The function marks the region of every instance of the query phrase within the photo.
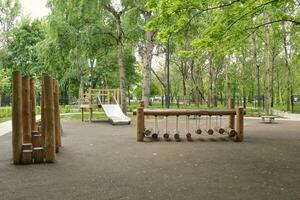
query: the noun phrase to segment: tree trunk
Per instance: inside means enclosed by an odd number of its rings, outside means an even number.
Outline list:
[[[254,50],[254,54],[253,55],[254,59],[254,63],[256,70],[256,96],[258,104],[258,107],[261,107],[261,103],[260,86],[260,67],[258,62],[257,51],[256,33],[254,33],[252,38]]]
[[[153,55],[153,51],[154,45],[153,40],[154,32],[152,31],[146,31],[145,52],[145,54],[143,60],[144,67],[143,78],[142,94],[144,103],[144,105],[146,108],[150,105],[149,104],[151,93],[151,68]],[[150,12],[149,14],[148,11],[145,15],[144,14],[145,18],[146,23],[150,20],[152,16]]]
[[[208,107],[211,107],[212,103],[213,87],[213,71],[212,66],[213,68],[212,63],[212,52],[209,57],[209,84],[208,99]]]
[[[170,38],[168,38],[166,48],[166,60],[165,64],[166,76],[166,97],[165,102],[166,108],[169,108],[170,106]]]
[[[271,107],[274,107],[274,102],[275,100],[274,95],[275,97],[274,92],[274,79],[275,63],[275,46],[273,46],[272,55],[272,61],[271,76]]]
[[[267,26],[266,25],[264,33],[265,47],[264,52],[265,50],[265,83],[264,102],[264,110],[267,116],[271,114],[271,79],[270,77],[271,73],[270,54],[270,44],[269,27]],[[268,23],[269,21],[269,16],[267,12],[265,11],[264,13],[265,23]]]
[[[119,72],[119,76],[121,99],[121,107],[122,111],[126,114],[127,109],[126,106],[126,82],[126,78],[125,67],[123,59],[123,42],[124,38],[122,29],[121,16],[123,12],[117,12],[110,4],[106,4],[108,5],[105,5],[106,10],[112,14],[116,21],[116,29],[117,37],[116,37],[118,52],[118,58]]]
[[[118,55],[119,74],[120,87],[121,99],[121,107],[122,111],[126,114],[127,110],[126,103],[126,75],[125,68],[123,60],[123,39],[121,23],[121,19],[119,15],[118,16],[116,19],[117,29],[117,37]]]
[[[286,104],[287,108],[286,106],[287,111],[291,111],[291,98],[292,94],[291,85],[291,78],[292,80],[291,72],[288,59],[289,55],[288,54],[288,50],[287,35],[286,31],[285,22],[283,22],[282,25],[283,33],[284,49],[285,65],[286,73],[287,87]]]

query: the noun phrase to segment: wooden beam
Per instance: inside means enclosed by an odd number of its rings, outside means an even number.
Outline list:
[[[149,115],[156,116],[170,116],[189,115],[198,115],[196,116],[203,115],[208,115],[212,116],[214,115],[218,116],[222,115],[233,115],[233,117],[236,113],[236,111],[235,109],[217,110],[196,110],[178,109],[156,109],[154,110],[144,109],[144,114],[145,116]],[[136,115],[136,111],[137,110],[133,111],[133,115]]]
[[[46,120],[45,113],[45,92],[44,77],[42,77],[41,94],[41,121],[40,121],[41,123],[40,130],[39,130],[41,134],[41,141],[42,147],[45,147],[45,124]]]
[[[242,142],[244,138],[244,109],[242,108],[237,108],[236,111],[237,116],[236,119],[236,124],[237,140],[238,142]]]
[[[54,111],[55,129],[54,127],[55,131],[56,148],[56,152],[59,152],[59,147],[61,147],[61,126],[60,119],[59,102],[59,85],[57,80],[53,80],[53,89],[54,107]]]
[[[143,141],[144,135],[145,122],[144,121],[144,109],[143,107],[139,107],[137,110],[137,133],[136,131],[137,137],[137,141],[140,142],[138,141]]]
[[[22,147],[23,139],[23,133],[22,122],[23,122],[21,117],[22,115],[22,80],[21,75],[19,71],[14,71],[12,75],[13,76],[12,85],[12,135],[12,139],[13,159],[13,163],[16,164],[21,164]]]
[[[22,104],[23,110],[22,108],[23,131],[23,139],[24,143],[31,143],[31,125],[32,127],[31,120],[31,113],[30,94],[30,79],[28,76],[24,76],[23,78],[22,76],[22,100],[23,100]]]
[[[36,125],[36,105],[35,88],[35,82],[33,78],[31,78],[30,81],[30,95],[31,111],[31,131],[35,131],[37,130]]]
[[[235,118],[234,114],[231,114],[229,117],[228,126],[229,128],[234,129],[234,118]],[[235,102],[233,98],[229,98],[228,101],[228,108],[230,109],[234,109],[235,105]]]
[[[45,116],[46,120],[45,125],[45,145],[46,149],[45,156],[46,162],[55,162],[56,156],[56,147],[55,142],[56,144],[55,136],[55,132],[54,107],[53,86],[53,82],[52,78],[48,75],[47,74],[43,74],[44,89],[46,90],[44,92],[45,96],[44,100],[45,106],[44,104],[45,112]]]

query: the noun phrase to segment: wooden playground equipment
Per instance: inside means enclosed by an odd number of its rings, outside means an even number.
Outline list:
[[[58,81],[53,79],[48,74],[43,74],[42,80],[41,103],[41,119],[38,123],[36,120],[36,101],[34,84],[34,80],[28,76],[22,76],[19,71],[13,71],[13,80],[12,84],[13,88],[12,103],[12,129],[13,163],[16,164],[21,164],[44,163],[44,162],[51,163],[56,161],[56,152],[59,152],[59,147],[61,147],[61,135],[62,131],[59,110],[59,86]]]
[[[87,109],[89,110],[89,122],[92,122],[93,118],[93,110],[96,109],[103,109],[104,112],[108,118],[112,123],[113,124],[130,124],[130,120],[122,111],[119,105],[120,103],[120,90],[118,89],[92,89],[90,87],[87,93],[85,93],[81,90],[80,92],[79,103],[81,111],[81,120],[84,121],[84,110]]]
[[[89,88],[87,93],[84,93],[81,89],[80,94],[79,101],[81,112],[81,120],[84,121],[84,110],[87,109],[89,110],[89,121],[90,123],[93,119],[93,109],[100,109],[102,108],[101,103],[105,103],[109,104],[114,102],[111,101],[116,101],[116,103],[120,104],[120,90],[118,89],[93,89]],[[100,100],[101,102],[98,101]]]
[[[176,127],[173,136],[176,141],[180,141],[180,134],[178,128],[178,121],[180,116],[186,116],[186,136],[187,140],[192,141],[192,132],[190,132],[190,117],[194,116],[196,123],[196,127],[195,134],[200,135],[213,135],[217,134],[222,135],[227,135],[231,138],[235,138],[235,141],[242,142],[244,137],[244,108],[235,108],[234,101],[233,99],[229,99],[228,104],[229,109],[221,110],[192,110],[172,109],[168,109],[150,110],[144,109],[143,104],[133,113],[136,117],[137,121],[137,129],[136,133],[137,137],[137,141],[143,141],[146,136],[153,139],[158,139],[159,134],[158,125],[158,117],[161,116],[165,117],[165,130],[163,136],[164,140],[170,140],[170,132],[168,129],[168,116],[176,116]],[[145,128],[145,120],[144,116],[154,116],[155,122],[154,121],[155,126],[154,130]],[[228,127],[222,127],[222,116],[228,116]],[[212,116],[215,116],[216,121],[215,127],[212,127]],[[207,123],[204,129],[201,128],[201,119]]]

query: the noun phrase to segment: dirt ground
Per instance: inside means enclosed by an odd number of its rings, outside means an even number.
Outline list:
[[[40,200],[47,199],[66,200],[85,199],[134,199],[138,200],[153,199],[171,200],[196,199],[218,199],[227,200],[236,199],[240,200],[281,199],[293,200],[300,199],[300,122],[279,121],[275,124],[264,124],[257,120],[246,119],[245,124],[245,141],[241,143],[235,142],[215,136],[199,136],[193,135],[194,140],[190,143],[184,139],[180,142],[170,141],[146,142],[140,143],[136,142],[134,123],[128,126],[113,126],[106,122],[84,123],[77,121],[63,121],[63,147],[57,157],[57,162],[53,164],[45,164],[21,166],[12,165],[11,158],[11,133],[0,137],[0,199],[6,200],[17,199],[36,199]],[[185,121],[183,118],[180,122],[180,131],[185,130]],[[169,119],[170,124],[169,129],[174,129],[174,119]],[[148,119],[147,126],[153,126],[153,119]],[[195,124],[195,120],[190,121],[191,130]],[[159,125],[162,130],[165,122],[161,121]]]

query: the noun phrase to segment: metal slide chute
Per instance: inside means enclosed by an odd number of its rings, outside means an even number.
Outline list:
[[[111,121],[113,125],[122,124],[129,124],[131,123],[131,119],[124,114],[121,109],[115,98],[112,96],[111,96],[109,101],[102,100],[104,99],[100,96],[98,96],[98,104],[101,106],[109,120]]]

